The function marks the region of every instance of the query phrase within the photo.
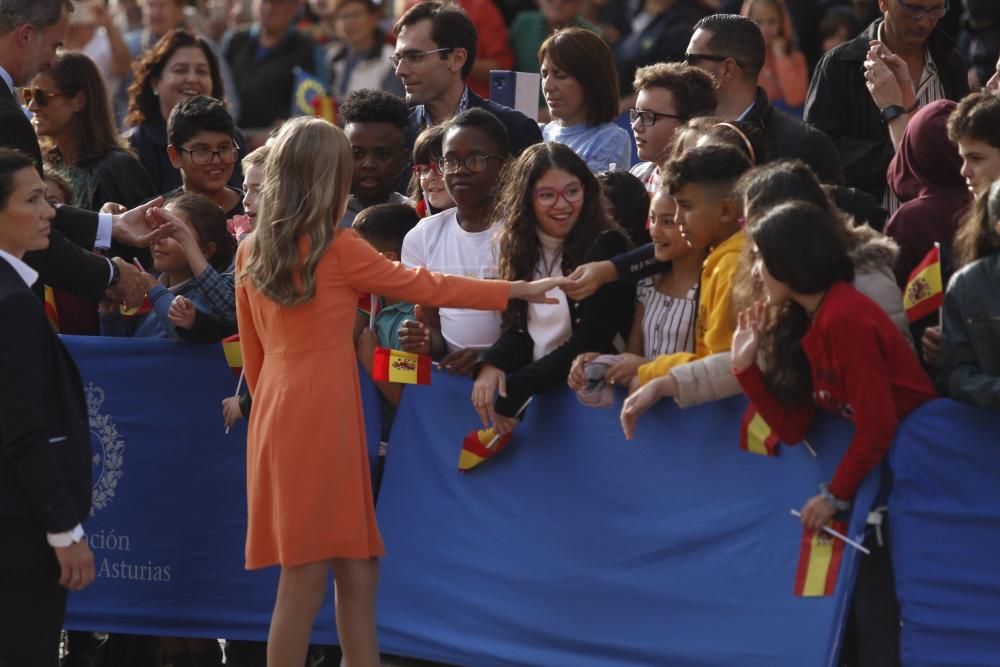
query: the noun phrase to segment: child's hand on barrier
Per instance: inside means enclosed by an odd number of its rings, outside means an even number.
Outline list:
[[[174,298],[169,307],[168,312],[168,319],[177,327],[185,329],[191,329],[194,323],[196,314],[196,308],[191,300],[181,295],[179,295]]]
[[[639,366],[645,364],[648,360],[641,356],[630,353],[624,353],[620,362],[607,370],[604,375],[604,379],[612,385],[628,386],[637,375]]]
[[[239,403],[239,398],[235,396],[226,397],[222,402],[224,424],[227,429],[231,428],[236,422],[243,418]]]
[[[584,389],[588,383],[585,372],[586,366],[594,359],[601,355],[596,352],[589,352],[577,355],[572,364],[567,380],[569,387],[575,391],[580,391]]]

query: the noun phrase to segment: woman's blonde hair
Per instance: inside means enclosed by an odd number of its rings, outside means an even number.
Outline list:
[[[333,239],[336,226],[345,213],[353,171],[351,147],[342,130],[321,119],[303,116],[286,122],[269,145],[270,152],[264,164],[264,175],[255,230],[247,240],[250,244],[246,266],[241,278],[247,278],[266,297],[282,305],[295,305],[309,301],[316,292],[316,266]],[[304,236],[309,240],[305,255],[300,258],[299,241]]]

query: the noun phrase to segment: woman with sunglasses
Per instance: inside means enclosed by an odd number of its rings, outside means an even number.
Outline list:
[[[618,88],[617,75],[611,50],[599,36],[583,28],[568,28],[554,33],[541,44],[538,55],[541,66],[542,91],[551,119],[542,129],[544,140],[562,143],[572,148],[596,174],[609,169],[627,170],[631,163],[631,139],[627,131],[615,123],[618,113]]]
[[[97,211],[107,202],[115,202],[129,208],[136,206],[157,194],[147,173],[140,162],[130,152],[115,128],[103,80],[96,66],[86,55],[76,52],[61,52],[51,67],[39,73],[23,91],[24,100],[33,116],[32,122],[40,141],[46,166],[70,183],[74,201],[79,208]],[[111,251],[122,250],[113,246]]]
[[[605,215],[598,181],[585,162],[567,146],[557,143],[544,143],[529,147],[509,169],[492,215],[498,234],[499,274],[502,279],[519,280],[566,276],[584,262],[605,260],[628,249],[629,242],[623,230]],[[473,374],[476,378],[471,401],[485,424],[492,423],[499,435],[514,430],[521,410],[530,396],[546,392],[565,384],[573,361],[582,352],[614,353],[616,336],[627,339],[634,299],[633,287],[612,282],[580,302],[569,299],[561,291],[552,294],[560,301],[556,304],[509,305],[503,316],[502,334],[495,344],[482,354]]]

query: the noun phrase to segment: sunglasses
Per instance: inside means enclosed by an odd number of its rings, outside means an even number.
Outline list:
[[[42,108],[46,107],[51,99],[55,97],[65,96],[70,93],[58,92],[50,92],[37,88],[23,88],[21,92],[24,104],[26,106],[30,105],[33,100],[38,107]]]

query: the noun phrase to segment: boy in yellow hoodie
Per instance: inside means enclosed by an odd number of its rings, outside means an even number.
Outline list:
[[[691,149],[665,165],[662,185],[674,198],[677,204],[676,220],[687,243],[693,248],[710,250],[702,269],[699,291],[694,352],[682,352],[661,356],[640,367],[630,395],[622,407],[621,420],[626,437],[631,439],[638,417],[661,398],[678,396],[678,380],[673,371],[698,360],[729,350],[732,336],[736,324],[730,301],[732,280],[746,237],[742,229],[741,204],[733,189],[739,178],[751,165],[743,154],[732,146],[708,145]]]

